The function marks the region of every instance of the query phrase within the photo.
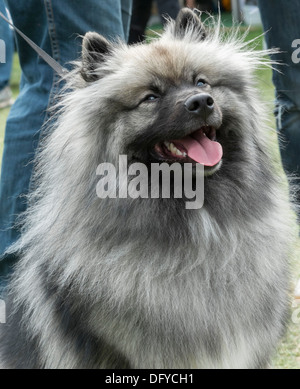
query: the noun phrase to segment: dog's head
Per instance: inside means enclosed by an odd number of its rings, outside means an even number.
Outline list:
[[[118,154],[127,154],[130,161],[181,163],[189,162],[204,164],[207,175],[211,175],[220,169],[222,162],[233,161],[249,136],[255,136],[257,114],[253,96],[252,73],[257,57],[240,48],[241,43],[231,40],[222,42],[216,23],[210,30],[203,25],[198,15],[188,9],[182,9],[176,21],[170,22],[162,36],[148,44],[138,44],[129,47],[121,44],[112,44],[96,33],[89,33],[84,37],[81,74],[87,86],[102,95],[101,104],[101,114],[109,118],[110,131],[114,134],[108,141],[108,148]]]

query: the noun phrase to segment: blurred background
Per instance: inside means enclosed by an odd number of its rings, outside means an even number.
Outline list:
[[[261,20],[259,10],[257,4],[257,0],[220,0],[222,1],[214,0],[178,0],[179,6],[181,7],[186,6],[190,8],[196,8],[202,11],[213,13],[218,13],[218,8],[220,5],[220,10],[222,13],[223,19],[225,19],[227,25],[231,25],[232,21],[238,22],[242,22],[246,25],[257,26],[261,26]],[[159,8],[154,0],[152,3],[152,16],[149,21],[149,27],[161,24],[160,23]]]

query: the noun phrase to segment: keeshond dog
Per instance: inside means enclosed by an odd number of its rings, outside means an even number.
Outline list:
[[[212,27],[203,24],[195,12],[183,8],[176,21],[170,21],[161,36],[147,44],[128,46],[121,42],[109,42],[97,33],[89,33],[84,37],[82,58],[67,78],[65,94],[61,101],[54,127],[39,153],[35,177],[37,188],[31,195],[21,238],[13,248],[21,258],[15,270],[7,300],[8,315],[7,324],[1,327],[1,364],[6,368],[265,368],[285,330],[289,309],[289,281],[288,260],[291,231],[290,208],[285,191],[278,182],[267,149],[267,128],[265,124],[265,109],[255,88],[254,70],[264,62],[263,52],[247,49],[242,40],[222,33],[218,22]],[[199,209],[186,209],[186,198],[100,197],[95,193],[98,182],[97,167],[103,163],[113,164],[118,169],[119,155],[127,155],[129,167],[136,162],[149,166],[155,163],[204,165],[204,206]]]

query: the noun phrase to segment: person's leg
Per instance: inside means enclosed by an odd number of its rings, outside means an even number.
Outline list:
[[[133,0],[132,18],[131,21],[130,31],[128,43],[132,44],[143,41],[145,36],[145,32],[149,18],[150,18],[152,5],[152,0]]]
[[[132,12],[132,0],[121,0],[122,15],[122,19],[124,32],[124,37],[126,42],[128,41],[129,37],[131,20]]]
[[[283,166],[287,174],[291,174],[300,177],[300,65],[293,62],[292,57],[294,49],[291,43],[296,39],[300,39],[300,5],[298,0],[260,0],[259,5],[264,26],[266,41],[269,48],[280,48],[280,53],[273,56],[274,60],[279,61],[285,65],[275,65],[273,66],[281,72],[273,71],[273,80],[276,90],[276,108],[275,112],[277,119],[277,127],[279,135],[279,143]],[[295,178],[296,190],[298,186],[298,203],[300,206],[300,180]]]
[[[157,2],[159,13],[161,17],[163,25],[165,23],[165,19],[164,16],[166,17],[168,16],[172,18],[172,19],[176,19],[177,16],[180,10],[179,0],[157,0]]]
[[[32,163],[39,141],[43,124],[48,118],[47,107],[53,103],[55,95],[62,85],[58,83],[58,77],[46,63],[38,57],[22,38],[17,37],[17,44],[22,70],[22,76],[19,97],[10,112],[6,127],[0,187],[0,289],[6,285],[6,278],[17,258],[13,255],[6,255],[5,250],[18,239],[20,232],[15,224],[18,216],[26,209],[26,200],[23,195],[28,193],[33,165]],[[83,35],[88,31],[96,31],[111,39],[117,36],[123,39],[128,28],[128,20],[130,13],[130,0],[125,1],[117,0],[106,2],[96,0],[74,1],[63,2],[59,0],[28,0],[24,2],[17,2],[13,0],[7,0],[14,24],[54,58],[63,66],[69,67],[69,62],[77,58],[81,52],[79,35]],[[127,25],[123,26],[123,20],[127,20]],[[125,9],[126,3],[129,9]]]

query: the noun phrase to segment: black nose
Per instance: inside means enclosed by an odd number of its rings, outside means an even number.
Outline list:
[[[190,97],[186,100],[185,105],[186,110],[191,113],[201,116],[205,119],[213,110],[214,108],[214,101],[210,94],[204,93],[200,93],[202,94],[197,94]]]

